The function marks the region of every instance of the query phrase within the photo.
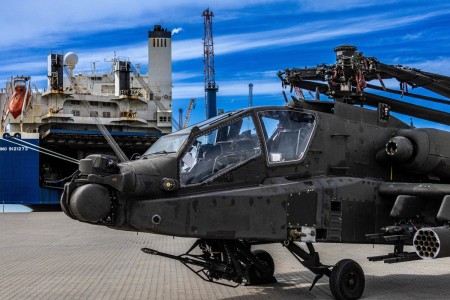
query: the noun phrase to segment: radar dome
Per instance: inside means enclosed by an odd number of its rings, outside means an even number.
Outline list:
[[[67,66],[72,67],[73,67],[77,64],[78,60],[78,55],[73,52],[68,52],[64,57],[64,61]]]

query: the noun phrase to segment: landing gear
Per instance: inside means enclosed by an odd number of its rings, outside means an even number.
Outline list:
[[[319,255],[315,250],[312,243],[306,243],[309,253],[292,241],[288,241],[283,244],[294,256],[300,263],[314,273],[316,276],[309,290],[313,288],[319,279],[325,275],[329,277],[329,284],[331,292],[336,299],[343,300],[352,300],[359,299],[363,294],[365,286],[365,279],[363,270],[358,263],[350,259],[346,259],[339,261],[336,265],[332,266],[323,265],[320,261]]]
[[[248,283],[252,285],[264,284],[276,282],[274,277],[274,273],[275,267],[274,262],[270,254],[263,250],[255,250],[251,253],[265,266],[264,270],[260,270],[255,266],[250,267],[248,271]]]
[[[198,239],[186,253],[178,256],[160,252],[147,248],[141,249],[144,253],[161,256],[177,260],[181,262],[198,276],[206,281],[229,286],[236,287],[242,284],[250,285],[265,284],[277,282],[274,277],[275,265],[273,259],[269,253],[263,250],[257,250],[251,251],[251,246],[255,244],[244,240],[226,240]],[[364,272],[358,263],[350,259],[341,260],[335,265],[323,265],[320,261],[319,255],[315,250],[312,243],[306,243],[308,252],[293,241],[286,241],[282,243],[294,256],[300,263],[316,275],[310,287],[310,291],[321,277],[325,275],[329,277],[330,290],[335,298],[341,300],[353,300],[358,299],[362,296],[365,286]],[[236,284],[229,284],[230,280]]]
[[[337,299],[342,300],[346,299],[350,300],[355,299],[359,299],[362,295],[364,291],[365,285],[365,280],[364,273],[362,269],[359,264],[354,261],[350,259],[345,259],[338,262],[333,268],[329,279],[329,283],[330,289],[333,295]]]
[[[180,261],[203,280],[229,286],[236,287],[241,284],[251,284],[251,285],[272,283],[277,281],[274,277],[274,262],[270,254],[263,250],[250,251],[251,247],[251,243],[241,240],[224,240],[198,239],[186,253],[178,256],[160,252],[146,248],[141,249],[144,253],[162,256]],[[235,283],[234,285],[227,283],[224,280],[230,281]]]

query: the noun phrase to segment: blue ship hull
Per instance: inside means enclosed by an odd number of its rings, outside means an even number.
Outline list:
[[[23,147],[9,142],[0,138],[0,204],[11,204],[33,205],[40,204],[58,204],[62,190],[54,188],[49,188],[41,187],[39,183],[40,170],[39,153],[27,147]],[[39,138],[34,139],[24,139],[25,141],[37,146],[39,146]]]
[[[53,150],[55,154],[60,153],[73,158],[78,157],[76,148],[84,152],[84,157],[91,153],[103,153],[112,151],[106,143],[96,148],[88,143],[103,139],[101,132],[93,130],[82,130],[50,129],[46,132],[47,144],[39,137],[39,133],[33,133],[15,134],[19,139],[8,137],[13,134],[5,133],[0,140],[0,204],[20,204],[30,206],[59,205],[59,200],[63,190],[63,185],[78,168],[78,166],[70,162],[59,160],[36,151],[37,146]],[[113,137],[124,144],[124,149],[130,158],[133,153],[143,153],[147,147],[144,143],[156,141],[163,133],[131,132],[110,132]],[[52,148],[48,141],[49,138],[54,139],[53,144],[57,144],[58,148]],[[72,140],[72,144],[60,141]],[[80,141],[82,145],[74,144]]]

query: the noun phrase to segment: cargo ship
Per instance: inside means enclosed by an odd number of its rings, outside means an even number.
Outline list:
[[[77,72],[78,55],[72,52],[64,54],[49,54],[48,59],[48,83],[46,89],[37,89],[30,76],[15,76],[10,78],[0,93],[1,130],[0,141],[0,204],[21,204],[29,206],[50,205],[58,204],[63,185],[78,168],[78,161],[92,153],[114,154],[102,131],[101,126],[106,129],[128,158],[142,154],[153,143],[160,137],[171,132],[173,124],[172,115],[172,81],[171,32],[156,24],[153,29],[148,31],[148,74],[141,74],[138,66],[134,66],[130,59],[125,57],[114,57],[111,61],[111,72],[103,74],[96,74],[95,66],[89,73]]]

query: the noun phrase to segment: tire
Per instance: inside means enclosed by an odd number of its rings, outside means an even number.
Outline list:
[[[339,300],[350,300],[359,299],[362,295],[364,291],[365,287],[365,278],[364,273],[360,265],[356,262],[350,259],[345,259],[338,262],[334,268],[332,269],[329,281],[330,289],[334,297]]]
[[[263,250],[255,250],[251,252],[268,268],[265,272],[262,272],[255,267],[256,266],[251,266],[248,271],[248,280],[250,285],[264,284],[276,282],[274,276],[275,265],[273,259],[269,253]]]

